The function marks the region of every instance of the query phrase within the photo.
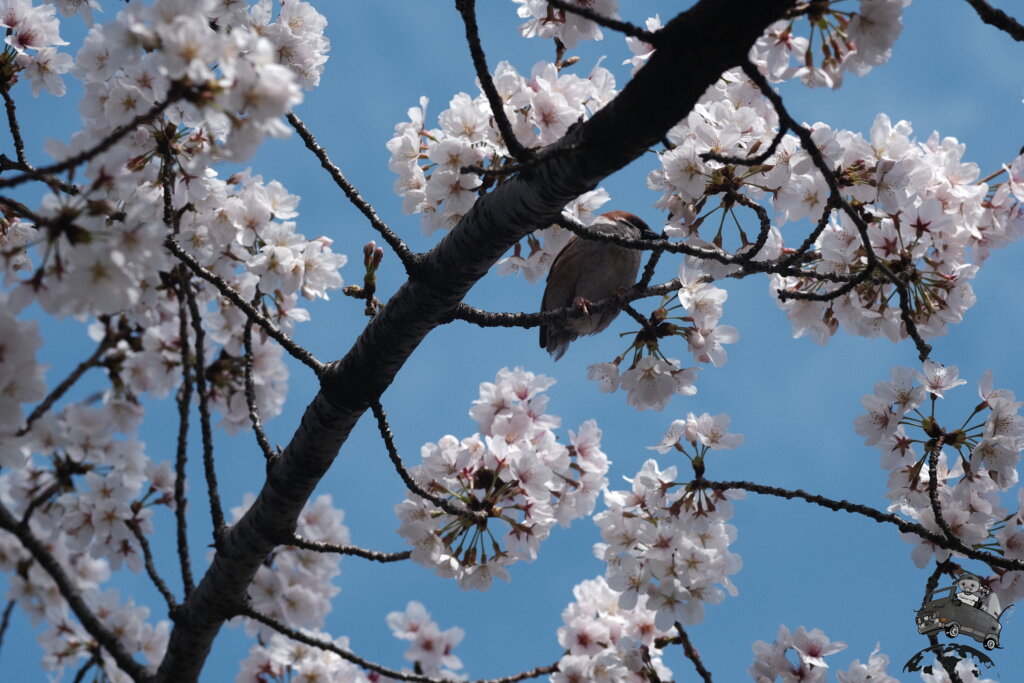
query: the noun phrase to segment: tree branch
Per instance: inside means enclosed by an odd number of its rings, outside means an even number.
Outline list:
[[[193,291],[187,281],[184,286],[186,300],[189,310],[194,337],[194,376],[199,407],[204,470],[207,486],[211,518],[213,529],[213,537],[215,548],[226,526],[220,499],[213,452],[213,442],[209,404],[209,395],[206,382],[205,343],[205,332],[197,302]]]
[[[452,504],[449,500],[429,493],[413,479],[401,460],[383,409],[379,402],[375,402],[370,406],[378,424],[378,429],[385,444],[389,457],[402,480],[410,491],[448,513],[455,516],[461,517],[479,525],[486,525],[489,516],[486,511],[474,511],[464,507]]]
[[[88,370],[99,365],[100,360],[105,352],[116,343],[120,336],[113,337],[108,329],[106,334],[92,354],[82,362],[34,408],[26,420],[24,425],[14,434],[18,437],[25,435],[31,428],[32,424],[49,410],[81,377]]]
[[[504,103],[492,79],[481,43],[475,15],[475,0],[456,0],[456,7],[462,17],[465,27],[466,39],[478,80],[491,108],[492,115],[510,155],[518,161],[527,162],[533,157],[534,151],[524,147],[517,139],[504,110]]]
[[[2,619],[0,619],[0,651],[2,648],[3,640],[10,622],[11,615],[16,604],[15,599],[9,599],[3,612]]]
[[[556,221],[566,204],[645,152],[692,109],[704,92],[726,70],[742,63],[755,40],[792,5],[794,0],[702,0],[659,31],[659,49],[614,100],[587,121],[576,126],[542,158],[477,201],[460,222],[423,259],[407,281],[368,324],[344,358],[326,366],[320,375],[321,389],[308,406],[299,427],[279,458],[270,464],[266,483],[248,511],[222,538],[206,575],[182,606],[157,676],[162,681],[191,681],[197,678],[223,621],[234,615],[255,573],[270,550],[292,538],[302,508],[364,412],[379,399],[425,336],[451,315],[471,287],[521,238]]]
[[[175,83],[171,88],[166,99],[152,106],[148,111],[138,114],[129,122],[117,127],[109,134],[93,146],[58,163],[29,171],[8,179],[0,179],[0,188],[17,186],[31,180],[46,180],[45,176],[57,174],[75,167],[95,157],[109,149],[139,126],[148,123],[162,114],[173,103],[184,97],[185,93],[185,87]]]
[[[970,558],[984,562],[991,567],[998,567],[1005,570],[1020,571],[1024,570],[1024,561],[1012,560],[972,548],[955,538],[949,539],[930,531],[922,525],[907,521],[893,514],[881,512],[871,507],[842,500],[837,501],[823,496],[808,493],[800,489],[792,490],[742,481],[730,481],[718,482],[701,480],[699,485],[715,489],[737,489],[789,499],[801,499],[816,505],[835,511],[841,510],[853,514],[859,514],[880,523],[889,523],[899,528],[901,532],[913,534],[940,547],[960,553]]]
[[[177,548],[185,598],[194,590],[194,580],[191,568],[187,534],[186,468],[188,445],[189,413],[193,388],[192,384],[191,361],[189,355],[188,314],[184,289],[189,286],[189,279],[183,266],[178,266],[180,276],[177,287],[179,323],[179,339],[181,358],[182,383],[176,395],[179,421],[175,462],[175,488],[174,492]]]
[[[693,664],[697,672],[705,683],[712,683],[712,675],[705,667],[697,651],[693,646],[689,638],[687,633],[680,622],[675,622],[675,627],[679,634],[680,640],[686,656]]]
[[[78,588],[58,561],[46,548],[43,542],[36,538],[27,525],[21,525],[4,505],[0,504],[0,528],[13,534],[24,547],[55,582],[61,595],[82,624],[83,628],[106,650],[120,669],[135,681],[148,681],[150,677],[142,665],[134,659],[121,643],[120,638],[107,628],[85,602]]]
[[[411,555],[411,551],[389,553],[364,549],[353,545],[340,545],[314,541],[295,535],[292,539],[290,544],[298,548],[315,552],[332,553],[355,556],[382,563],[387,563],[407,560]]]
[[[299,345],[258,310],[246,302],[224,279],[208,270],[172,238],[168,237],[164,242],[164,246],[195,274],[212,284],[221,294],[253,320],[272,338],[279,342],[288,353],[311,369],[319,376],[325,368],[310,352]]]
[[[255,386],[253,375],[252,329],[254,322],[252,318],[247,318],[244,328],[243,337],[244,356],[243,360],[245,391],[248,412],[255,437],[260,448],[268,462],[275,457],[276,453],[272,447],[264,431],[256,403]],[[254,308],[261,295],[258,290],[253,303]]]
[[[947,538],[951,541],[957,540],[943,515],[941,509],[941,505],[938,497],[937,474],[937,465],[938,457],[941,452],[942,446],[945,440],[945,434],[937,438],[933,447],[929,449],[928,458],[929,478],[928,487],[929,499],[932,511],[937,524]]]
[[[778,146],[788,131],[788,126],[784,123],[780,123],[779,129],[769,146],[765,151],[753,157],[742,158],[723,155],[712,152],[705,152],[698,155],[704,161],[712,160],[721,163],[729,165],[735,165],[752,166],[761,164],[774,154]]]
[[[340,647],[330,640],[312,637],[301,631],[290,627],[275,619],[261,613],[248,606],[238,608],[238,614],[263,624],[291,639],[321,650],[334,653],[343,659],[352,663],[366,670],[378,673],[393,679],[405,681],[413,681],[421,683],[457,683],[449,679],[438,679],[418,674],[401,672],[367,660],[346,649]]]
[[[287,120],[297,132],[307,148],[317,157],[323,167],[350,201],[368,220],[373,228],[378,232],[399,258],[408,273],[416,266],[417,256],[409,248],[389,227],[379,216],[373,208],[347,179],[338,166],[333,163],[324,148],[320,145],[301,119],[293,111],[287,115]]]
[[[785,107],[781,98],[753,64],[746,62],[743,66],[744,71],[755,83],[772,104],[780,118],[780,125],[785,125],[799,137],[801,144],[829,186],[831,202],[846,212],[857,226],[865,252],[868,270],[878,269],[894,287],[897,291],[901,313],[901,318],[906,328],[908,336],[913,340],[918,350],[920,360],[928,359],[932,347],[924,341],[917,328],[910,306],[910,297],[906,285],[882,262],[878,259],[871,245],[867,225],[858,211],[842,196],[836,175],[828,166],[813,139],[809,130],[792,118]]]
[[[975,10],[983,22],[993,26],[1005,32],[1015,40],[1020,41],[1024,41],[1024,25],[1008,15],[1000,9],[994,8],[985,0],[966,0]]]
[[[640,39],[653,46],[657,46],[659,41],[659,33],[654,33],[629,23],[604,16],[589,8],[571,3],[564,0],[548,0],[548,4],[561,10],[581,16],[609,29],[617,31],[626,35]]]
[[[0,88],[0,93],[4,101],[8,122],[9,129],[11,133],[16,155],[19,163],[23,166],[31,170],[33,170],[25,155],[25,146],[21,135],[20,128],[17,119],[15,102],[11,96],[6,81]]]
[[[159,574],[155,566],[150,546],[145,536],[141,530],[136,520],[132,519],[126,523],[140,545],[143,552],[145,569],[155,587],[162,596],[167,604],[169,612],[173,612],[178,605],[176,600]]]

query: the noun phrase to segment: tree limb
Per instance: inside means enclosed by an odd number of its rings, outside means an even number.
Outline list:
[[[265,485],[245,515],[223,535],[208,571],[181,608],[157,676],[160,681],[196,681],[221,625],[236,613],[250,582],[269,551],[292,538],[300,512],[363,413],[384,393],[420,342],[456,308],[471,287],[517,242],[531,232],[555,222],[566,203],[597,186],[602,180],[643,154],[686,115],[723,72],[744,62],[752,43],[793,4],[794,0],[703,0],[668,23],[659,34],[659,49],[619,95],[589,120],[572,128],[544,157],[479,200],[453,230],[425,256],[421,264],[366,327],[355,344],[341,360],[328,364],[320,375],[321,389],[311,402],[289,444],[269,468]]]

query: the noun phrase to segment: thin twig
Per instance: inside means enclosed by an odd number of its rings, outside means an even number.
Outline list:
[[[830,195],[826,203],[821,216],[816,225],[814,230],[808,235],[800,246],[781,263],[789,267],[793,265],[816,244],[817,239],[829,224],[832,212],[836,208],[833,197]]]
[[[652,239],[643,238],[632,239],[612,234],[599,233],[562,214],[555,222],[560,226],[585,239],[611,243],[628,248],[640,250],[654,250],[658,249],[671,253],[679,253],[707,260],[712,260],[725,265],[734,265],[740,268],[736,273],[728,273],[727,277],[743,277],[755,273],[771,273],[794,277],[807,278],[836,283],[848,283],[855,277],[834,273],[818,273],[782,265],[779,261],[754,261],[746,252],[733,255],[728,254],[723,251],[697,248],[684,243],[672,242],[662,238]],[[637,296],[629,296],[626,300],[631,301],[647,295],[641,294]]]
[[[299,345],[260,312],[243,299],[241,295],[222,278],[207,269],[172,238],[168,237],[164,242],[164,246],[195,274],[214,285],[221,294],[253,320],[272,338],[279,342],[289,354],[313,370],[319,378],[325,367],[310,352]]]
[[[852,291],[857,287],[870,279],[873,273],[873,267],[868,267],[855,275],[847,282],[836,288],[828,291],[822,292],[787,290],[776,290],[780,301],[793,300],[818,301],[820,302],[833,301]]]
[[[80,189],[75,185],[51,175],[41,174],[30,164],[12,160],[4,154],[0,154],[0,172],[14,170],[37,175],[37,179],[44,183],[52,189],[61,191],[68,195],[75,196],[80,194]],[[3,202],[13,207],[17,207],[18,211],[38,225],[47,223],[29,210],[25,206],[5,197]]]
[[[49,501],[52,496],[62,489],[66,482],[62,482],[58,476],[56,479],[48,485],[27,504],[21,519],[21,524],[27,525],[37,509]]]
[[[941,434],[936,440],[934,445],[929,450],[928,457],[929,479],[928,485],[929,497],[931,508],[937,524],[948,539],[952,541],[956,538],[944,517],[941,510],[941,505],[938,496],[937,473],[937,464],[938,458],[945,440],[945,434]]]
[[[179,84],[173,84],[166,99],[154,105],[148,110],[135,116],[130,122],[117,127],[109,134],[93,146],[58,163],[23,173],[7,179],[0,179],[0,188],[16,186],[31,180],[42,179],[46,176],[59,173],[73,168],[95,157],[109,149],[139,126],[147,123],[159,116],[173,103],[182,98],[185,93],[185,88]]]
[[[277,620],[255,611],[252,607],[246,605],[238,609],[238,615],[252,619],[269,627],[291,639],[325,651],[331,652],[352,663],[368,671],[372,671],[397,680],[425,683],[457,683],[451,679],[441,678],[434,678],[414,673],[397,671],[365,659],[336,645],[333,641],[312,637]],[[471,683],[512,683],[549,674],[557,671],[557,663],[510,676],[492,679],[480,679]]]
[[[743,67],[745,73],[759,88],[775,109],[782,125],[786,125],[799,137],[801,144],[828,185],[835,204],[849,215],[858,229],[864,249],[868,268],[877,268],[895,288],[898,296],[902,319],[909,337],[913,340],[922,361],[928,358],[932,347],[920,336],[910,305],[910,295],[905,284],[879,259],[872,248],[867,225],[858,211],[842,196],[836,175],[826,162],[820,150],[814,141],[809,130],[792,118],[785,107],[781,98],[754,65],[748,61]]]
[[[207,484],[215,548],[219,543],[221,534],[226,527],[220,499],[214,460],[210,409],[205,374],[206,370],[204,346],[205,342],[205,332],[193,288],[186,286],[186,296],[194,338],[194,375],[199,403],[200,422],[202,439],[204,471]]]
[[[559,9],[581,16],[609,29],[617,31],[631,37],[638,38],[653,46],[657,46],[658,36],[656,32],[652,32],[629,23],[604,16],[586,7],[573,4],[564,0],[548,0],[548,4]]]
[[[177,541],[177,549],[184,591],[184,598],[187,599],[194,589],[194,580],[191,568],[187,534],[187,525],[186,472],[190,403],[193,389],[188,337],[188,313],[184,291],[189,285],[188,271],[179,266],[180,279],[177,293],[179,304],[179,340],[181,356],[182,383],[177,395],[177,403],[179,418],[175,464],[175,488],[174,493]]]
[[[16,536],[26,550],[55,583],[60,593],[80,622],[83,627],[110,655],[119,668],[135,681],[145,681],[150,678],[143,666],[132,657],[115,634],[107,628],[86,603],[78,587],[60,563],[40,540],[33,534],[28,526],[19,524],[7,507],[0,503],[0,528]]]
[[[258,411],[253,373],[252,329],[254,322],[252,318],[246,318],[243,334],[244,355],[243,362],[246,401],[250,419],[257,442],[267,461],[272,460],[276,455],[264,431]],[[261,296],[258,290],[252,306],[256,306]]]
[[[187,599],[194,589],[194,578],[192,574],[187,532],[187,502],[185,490],[187,481],[186,469],[189,416],[194,377],[189,342],[189,319],[188,300],[192,284],[191,273],[180,263],[176,268],[179,324],[178,329],[181,360],[182,383],[177,396],[177,403],[179,418],[175,466],[175,487],[174,491],[177,551],[183,586],[183,599]],[[160,170],[161,176],[163,206],[162,221],[172,235],[179,234],[180,224],[175,218],[173,195],[174,176],[171,150],[165,144],[161,146],[162,165]]]
[[[16,154],[19,163],[30,170],[34,170],[27,160],[25,153],[25,145],[21,135],[20,128],[17,120],[15,103],[5,82],[0,88],[0,95],[2,95],[5,105],[9,128],[11,132]]]
[[[486,511],[473,511],[461,506],[456,506],[446,499],[430,494],[413,479],[405,467],[397,450],[392,433],[387,421],[387,417],[379,401],[372,401],[371,408],[378,424],[378,428],[387,450],[389,457],[399,475],[409,490],[448,513],[471,521],[475,523],[485,525],[489,517]]]
[[[769,147],[763,152],[753,157],[735,157],[709,152],[701,153],[698,156],[705,161],[711,160],[725,164],[734,165],[755,166],[763,163],[774,154],[778,146],[788,131],[788,127],[785,123],[781,123],[779,128]]]
[[[652,338],[656,338],[657,330],[648,318],[643,315],[629,304],[623,304],[621,309],[625,312],[645,330]]]
[[[83,665],[78,671],[73,679],[73,683],[80,683],[85,680],[85,677],[90,669],[99,663],[101,659],[98,653],[94,653]]]
[[[104,337],[99,343],[96,349],[88,358],[83,361],[35,407],[26,420],[24,425],[16,432],[16,436],[21,437],[30,430],[33,423],[43,415],[90,369],[98,365],[102,356],[120,337],[111,334],[109,328]]]
[[[143,552],[145,569],[151,580],[158,591],[163,597],[168,606],[168,610],[172,612],[178,608],[178,603],[159,574],[154,564],[153,557],[149,543],[135,519],[132,519],[125,522],[139,543]]]
[[[697,651],[693,646],[689,638],[687,633],[680,622],[675,622],[675,627],[679,634],[681,643],[683,647],[685,655],[693,664],[697,672],[705,683],[712,683],[712,675],[705,667]]]
[[[297,535],[292,538],[289,544],[298,548],[311,551],[355,556],[382,563],[387,563],[407,560],[411,555],[411,551],[390,553],[365,549],[352,545],[341,545],[315,541]]]
[[[646,289],[649,285],[654,276],[657,265],[664,251],[662,248],[656,248],[652,250],[647,262],[644,267],[640,280],[634,285],[638,288]],[[666,240],[666,235],[663,231],[660,238]]]
[[[938,546],[986,563],[991,567],[1015,571],[1024,570],[1024,561],[1008,559],[969,547],[957,539],[948,539],[916,523],[907,521],[893,514],[881,512],[871,507],[842,500],[835,500],[822,496],[808,493],[800,489],[792,490],[744,481],[726,481],[720,482],[702,480],[700,485],[719,490],[737,489],[784,498],[790,500],[798,498],[834,511],[842,511],[867,517],[879,523],[887,523],[895,525],[901,532],[913,534]]]
[[[572,306],[534,313],[491,312],[460,302],[442,322],[460,320],[484,327],[514,327],[529,328],[586,315],[579,307]],[[644,288],[639,284],[626,291],[621,297],[613,296],[588,305],[588,311],[592,314],[621,305],[623,300],[627,303],[646,298],[663,296],[682,289],[683,285],[680,280],[674,279],[657,285]],[[734,279],[742,279],[756,273],[777,273],[788,276],[814,278],[817,274],[790,267],[785,268],[768,262],[750,261],[738,269],[719,277]],[[819,275],[821,280],[837,283],[848,283],[853,277],[827,273]],[[710,283],[719,279],[704,275],[700,282]]]
[[[759,223],[759,233],[752,245],[741,254],[738,263],[746,263],[754,260],[766,243],[771,231],[771,221],[767,211],[763,206],[755,202],[745,195],[731,191],[727,195],[727,199],[732,201],[753,211],[757,215]]]
[[[9,599],[7,604],[3,612],[2,619],[0,619],[0,651],[2,651],[2,645],[5,634],[10,622],[11,615],[16,603],[14,599]]]
[[[350,201],[368,220],[373,228],[378,232],[399,258],[408,274],[416,267],[417,257],[409,248],[389,227],[378,215],[375,210],[346,178],[338,166],[332,162],[326,151],[317,141],[299,117],[293,112],[287,115],[287,120],[297,132],[307,148],[317,157],[323,167]]]
[[[531,679],[554,673],[558,671],[558,663],[536,668],[518,674],[491,679],[480,679],[471,683],[516,683],[519,681]]]
[[[479,84],[488,101],[492,115],[510,155],[518,161],[529,161],[533,155],[533,151],[523,146],[518,140],[504,110],[504,103],[494,83],[487,65],[486,57],[480,39],[475,12],[475,0],[456,0],[456,8],[461,14],[465,28],[466,38]]]
[[[296,629],[292,628],[277,620],[261,613],[247,605],[239,608],[237,612],[239,616],[243,616],[263,624],[291,639],[321,650],[334,653],[343,659],[352,663],[368,671],[375,672],[399,680],[426,683],[456,683],[448,679],[437,679],[422,675],[397,671],[362,658],[350,651],[340,647],[331,640],[316,638]]]

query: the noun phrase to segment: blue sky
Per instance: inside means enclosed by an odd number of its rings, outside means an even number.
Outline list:
[[[610,359],[621,350],[616,333],[630,327],[624,317],[602,336],[581,340],[556,365],[536,343],[536,330],[480,330],[458,322],[432,332],[382,399],[404,459],[415,465],[422,444],[450,433],[463,438],[476,429],[467,412],[481,381],[491,381],[499,368],[518,365],[556,378],[548,411],[564,418],[562,435],[593,416],[603,429],[615,489],[636,472],[671,421],[690,412],[728,413],[747,442],[708,461],[709,478],[747,479],[885,508],[885,472],[852,429],[863,396],[896,365],[918,366],[913,346],[837,335],[825,348],[792,337],[789,322],[769,297],[765,279],[721,284],[730,292],[723,321],[741,330],[726,367],[701,372],[696,397],[676,397],[663,412],[636,413],[621,394],[601,394],[585,378],[587,364]],[[751,496],[735,505],[736,544],[745,566],[733,579],[741,594],[707,610],[705,622],[688,630],[716,681],[746,680],[754,640],[773,640],[780,625],[818,627],[850,648],[828,659],[838,669],[867,658],[877,641],[893,661],[889,673],[903,680],[919,680],[898,667],[926,644],[912,623],[928,571],[914,568],[907,545],[893,529],[801,504]],[[422,238],[418,216],[402,216],[383,144],[421,95],[428,95],[431,120],[459,90],[476,95],[473,72],[454,3],[404,0],[372,3],[320,2],[333,46],[322,84],[297,110],[331,156],[388,223],[416,249],[427,249],[437,240]],[[935,131],[958,138],[985,175],[1011,159],[1024,142],[1024,91],[1019,48],[1007,37],[980,23],[966,3],[919,1],[905,11],[905,29],[890,63],[834,92],[787,85],[782,92],[795,118],[866,132],[879,111],[912,122],[918,139]],[[561,653],[555,635],[574,584],[604,572],[590,550],[599,537],[596,526],[583,519],[567,531],[557,528],[534,563],[514,566],[511,584],[498,583],[487,593],[465,592],[414,564],[383,566],[346,558],[326,630],[350,637],[353,649],[366,658],[399,668],[404,645],[391,637],[383,617],[414,599],[422,601],[443,629],[457,624],[468,632],[457,652],[471,677],[494,677],[557,661]],[[994,253],[973,284],[979,299],[964,323],[934,342],[934,357],[970,380],[947,403],[958,411],[976,404],[975,382],[990,367],[998,385],[1024,394],[1024,371],[1019,360],[1024,320],[1018,265],[1024,245]],[[404,494],[371,421],[364,417],[319,489],[344,509],[354,544],[381,550],[402,549],[392,508]],[[342,271],[347,283],[357,282],[360,247],[375,235],[295,138],[269,143],[251,163],[254,170],[300,194],[300,232],[329,235],[351,261]],[[481,32],[491,66],[506,58],[522,73],[551,55],[550,43],[520,39],[514,4],[506,1],[480,3]],[[339,295],[309,307],[314,318],[295,335],[323,361],[342,356],[365,325],[359,304]],[[226,508],[261,484],[262,456],[248,439],[218,436],[219,465]],[[68,138],[76,117],[71,100],[31,99],[24,84],[19,99],[24,131],[39,162],[45,137]],[[466,301],[492,311],[537,310],[542,290],[518,278],[492,276],[473,288]],[[604,183],[613,198],[606,208],[627,209],[656,226],[661,218],[643,181],[654,159],[648,156]],[[92,349],[73,321],[43,324],[48,381],[56,381]],[[0,678],[38,673],[38,650],[27,617],[17,612],[0,656]],[[266,425],[272,442],[286,443],[317,382],[295,363],[286,412]],[[249,644],[240,628],[223,630],[201,680],[232,680]],[[1008,620],[1002,649],[994,654],[1000,681],[1024,680],[1024,620]],[[151,405],[144,434],[151,459],[171,459],[173,405]],[[578,50],[584,74],[602,53],[622,86],[628,79],[625,41],[607,34],[605,41]],[[196,467],[191,491],[194,504],[190,533],[197,562],[210,537],[201,509],[201,472]],[[382,267],[378,295],[385,299],[400,282],[401,269],[389,253]],[[160,603],[141,577],[125,576],[118,586],[159,610]],[[648,2],[623,15],[639,23],[649,11],[670,18],[678,4]],[[679,680],[693,680],[692,668],[676,651],[665,658]],[[156,545],[157,558],[172,567],[173,547]],[[677,264],[665,262],[655,280],[673,278]],[[99,384],[86,384],[75,395],[81,399]],[[789,225],[784,235],[792,242],[800,226]]]

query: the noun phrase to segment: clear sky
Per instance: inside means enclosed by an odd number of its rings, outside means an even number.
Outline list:
[[[885,508],[885,473],[852,428],[863,396],[896,365],[918,366],[914,346],[836,335],[826,347],[792,337],[790,324],[768,295],[765,279],[719,284],[730,291],[723,321],[741,330],[725,367],[701,372],[696,397],[676,397],[663,412],[636,413],[621,394],[601,394],[585,377],[588,364],[613,358],[621,349],[616,333],[630,328],[624,316],[604,335],[577,342],[557,365],[537,345],[535,330],[480,330],[462,322],[448,325],[430,334],[382,400],[406,463],[417,464],[420,446],[446,434],[467,437],[476,429],[467,412],[479,387],[505,365],[556,377],[548,411],[563,418],[563,434],[593,416],[604,430],[604,449],[613,460],[612,487],[625,488],[621,477],[634,475],[670,422],[690,412],[729,413],[746,444],[708,460],[709,478],[752,480]],[[707,610],[705,622],[688,630],[716,681],[746,681],[754,640],[772,641],[780,625],[816,627],[850,647],[827,661],[840,669],[869,656],[877,641],[893,661],[888,673],[906,681],[919,679],[898,669],[926,644],[912,621],[930,570],[917,570],[895,529],[798,503],[751,497],[735,505],[738,539],[732,549],[743,557],[744,569],[733,578],[741,594]],[[478,93],[459,18],[450,1],[393,0],[369,3],[318,2],[333,46],[321,86],[296,110],[341,168],[396,232],[421,251],[437,241],[422,237],[417,216],[404,216],[392,186],[385,141],[422,94],[430,97],[430,122],[456,92]],[[879,111],[912,122],[917,137],[925,140],[934,129],[967,144],[966,160],[977,162],[984,176],[1013,158],[1024,142],[1024,76],[1019,45],[981,23],[965,1],[918,0],[905,11],[905,29],[890,63],[834,92],[788,85],[781,90],[795,118],[866,132]],[[555,634],[575,584],[604,572],[590,549],[599,538],[596,525],[581,519],[569,530],[556,529],[533,564],[515,564],[510,585],[498,582],[487,593],[467,592],[414,564],[381,566],[350,558],[342,561],[341,588],[325,630],[348,637],[358,655],[398,668],[405,645],[392,638],[383,617],[414,599],[422,601],[442,629],[458,624],[468,632],[457,652],[472,678],[501,676],[556,661],[561,655]],[[956,366],[968,381],[950,405],[974,406],[976,382],[985,369],[993,369],[997,385],[1024,394],[1021,354],[1024,320],[1020,270],[1024,244],[994,253],[974,282],[978,303],[948,336],[933,341],[935,359]],[[344,509],[354,544],[381,550],[402,550],[392,509],[404,487],[391,468],[372,421],[364,417],[319,489]],[[342,271],[347,283],[359,282],[360,247],[376,236],[295,138],[268,143],[250,165],[300,195],[300,232],[330,236],[351,261]],[[480,3],[481,32],[491,66],[508,59],[522,74],[551,54],[550,43],[519,38],[514,4],[506,0]],[[359,304],[340,295],[309,307],[314,319],[295,335],[323,361],[343,356],[365,323]],[[262,455],[249,439],[219,436],[216,444],[226,509],[262,484]],[[33,160],[42,162],[41,139],[70,137],[75,116],[72,98],[31,100],[26,84],[17,93]],[[537,311],[542,289],[519,278],[492,275],[469,292],[468,303],[497,311]],[[643,181],[654,160],[646,156],[606,182],[611,208],[630,210],[657,227],[662,220]],[[40,680],[35,632],[17,611],[0,655],[0,680]],[[73,321],[43,324],[48,381],[57,381],[92,349]],[[267,425],[270,441],[285,444],[316,387],[315,378],[295,363],[285,412]],[[201,680],[232,681],[248,644],[241,629],[224,629]],[[1000,681],[1024,681],[1024,618],[1005,622],[1003,648],[993,653]],[[579,73],[586,73],[602,53],[621,86],[629,79],[625,41],[606,32],[606,41],[580,49]],[[151,406],[144,436],[151,459],[171,459],[174,407]],[[195,467],[191,485],[193,554],[199,562],[210,535],[202,507],[202,473]],[[648,12],[671,18],[680,2],[625,3],[624,17],[641,23]],[[123,594],[134,591],[159,614],[160,602],[142,577],[125,576],[116,583]],[[396,258],[386,254],[377,295],[386,299],[401,280]],[[665,658],[679,680],[694,680],[693,668],[676,651]],[[655,281],[673,278],[678,265],[666,258]],[[157,543],[156,557],[171,566],[174,547]],[[82,399],[99,384],[85,384],[75,396]],[[786,226],[788,241],[807,225]],[[154,522],[170,527],[170,514],[158,514]]]

